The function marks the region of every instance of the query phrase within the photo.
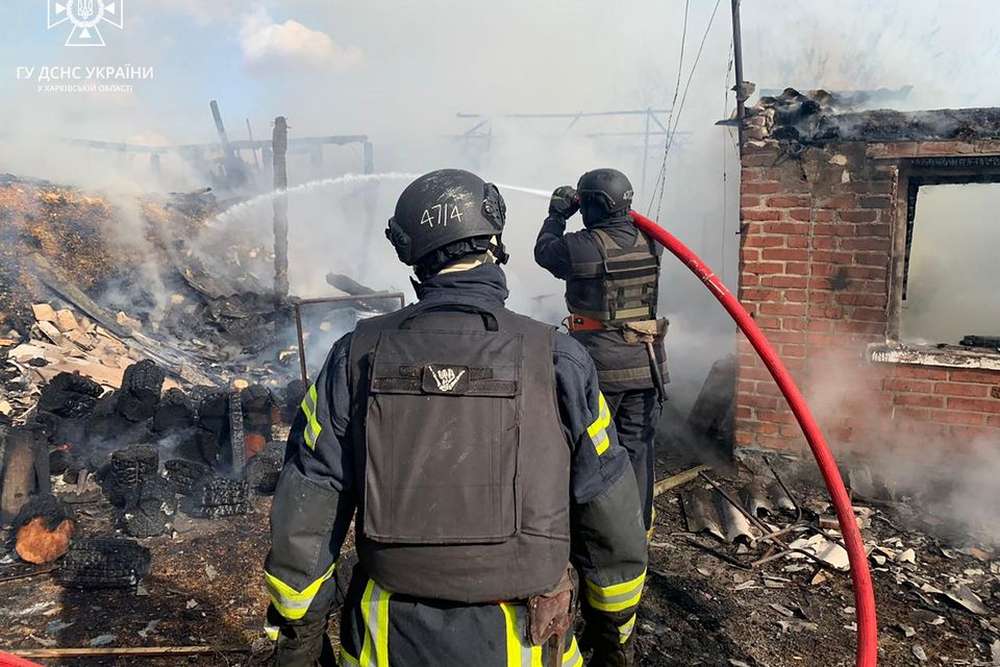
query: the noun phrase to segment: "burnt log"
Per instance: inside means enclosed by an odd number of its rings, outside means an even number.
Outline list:
[[[259,454],[272,439],[276,408],[276,401],[271,391],[263,385],[252,385],[242,392],[241,397],[243,416],[246,456],[250,458]]]
[[[125,444],[144,441],[147,435],[147,430],[145,422],[136,423],[124,417],[118,412],[119,392],[114,392],[99,400],[92,415],[88,419],[85,431],[85,439],[91,445],[100,443],[115,444]]]
[[[181,389],[173,388],[165,392],[158,404],[153,418],[152,431],[160,434],[170,432],[186,430],[194,426],[196,413],[193,402]]]
[[[128,535],[138,538],[154,537],[166,533],[170,526],[170,520],[176,510],[176,500],[174,492],[166,480],[157,477],[149,480],[145,480],[136,493],[119,515],[119,524]]]
[[[242,391],[232,390],[229,395],[230,450],[227,463],[237,474],[242,475],[245,467],[247,457],[244,424],[244,419],[241,395]]]
[[[215,392],[208,395],[199,405],[197,427],[194,438],[200,460],[213,467],[217,465],[222,458],[222,449],[228,445],[229,431],[229,395],[225,392]]]
[[[245,476],[250,490],[257,495],[269,495],[274,494],[283,464],[285,447],[284,443],[276,442],[270,442],[260,453],[253,457],[247,465]]]
[[[248,486],[246,480],[236,480],[216,475],[212,475],[201,480],[196,484],[190,495],[183,498],[180,505],[180,510],[194,518],[215,518],[245,514],[251,509],[248,494]]]
[[[93,412],[98,400],[104,391],[101,385],[89,378],[75,373],[62,372],[55,376],[43,389],[37,405],[37,413],[42,414],[48,413],[63,419],[80,419],[88,416]]]
[[[14,536],[15,551],[23,561],[35,564],[44,564],[53,562],[68,552],[75,526],[72,514],[66,505],[50,494],[44,494],[31,497],[23,506],[13,521],[12,532]]]
[[[60,567],[54,573],[55,578],[62,586],[87,589],[98,588],[130,588],[135,586],[150,572],[151,556],[148,549],[131,540],[108,538],[93,538],[76,540],[60,563]]]
[[[158,478],[159,457],[156,448],[146,445],[137,445],[114,452],[111,457],[110,469],[105,481],[105,491],[111,503],[117,507],[125,507],[138,502],[143,484]]]
[[[130,366],[125,370],[121,388],[118,393],[116,410],[121,416],[134,423],[142,422],[153,417],[159,402],[165,375],[164,371],[151,360],[144,360]]]

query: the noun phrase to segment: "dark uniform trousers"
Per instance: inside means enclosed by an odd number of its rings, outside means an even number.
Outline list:
[[[644,526],[648,532],[652,524],[652,514],[655,456],[655,433],[662,409],[656,389],[642,389],[605,394],[612,415],[621,445],[627,450],[635,475],[642,504]]]

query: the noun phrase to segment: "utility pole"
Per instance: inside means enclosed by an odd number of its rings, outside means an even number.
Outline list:
[[[289,291],[288,266],[288,200],[286,192],[288,185],[286,156],[288,143],[287,130],[287,119],[283,116],[275,117],[272,139],[273,169],[273,183],[276,194],[273,200],[273,219],[275,262],[274,288],[276,305],[279,312],[283,312],[283,303],[287,299]]]
[[[732,0],[732,13],[733,43],[736,83],[735,87],[736,97],[736,115],[738,126],[739,152],[742,156],[744,141],[744,132],[745,102],[747,98],[746,89],[743,78],[743,69],[741,39],[740,4],[740,0]]]

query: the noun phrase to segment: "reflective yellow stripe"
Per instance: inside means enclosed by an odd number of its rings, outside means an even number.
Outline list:
[[[311,385],[301,404],[301,408],[307,419],[307,424],[304,431],[304,438],[307,445],[311,449],[315,450],[315,444],[322,430],[322,427],[317,418],[318,393],[315,385]]]
[[[362,598],[362,614],[365,626],[365,635],[361,655],[358,662],[361,667],[388,667],[389,600],[392,594],[379,586],[370,578]]]
[[[350,655],[342,646],[340,653],[340,662],[339,660],[340,667],[360,667],[360,663],[359,660]]]
[[[320,577],[301,591],[298,591],[265,570],[265,584],[274,606],[281,616],[289,620],[299,620],[304,616],[323,583],[334,574],[336,562]]]
[[[575,637],[571,637],[571,644],[568,650],[563,654],[562,667],[582,667],[583,663],[583,658],[576,641]]]
[[[633,631],[637,616],[634,613],[625,624],[618,626],[619,634],[619,643],[624,644],[628,641]]]
[[[588,427],[587,431],[594,445],[598,455],[602,455],[607,450],[610,445],[609,437],[606,430],[611,422],[611,414],[603,393],[599,392],[599,406],[597,419]]]
[[[270,625],[265,625],[264,628],[265,633],[269,640],[273,641],[277,641],[279,637],[279,627]]]
[[[506,631],[507,667],[542,667],[542,647],[529,645],[526,640],[527,632],[525,615],[527,610],[522,606],[515,606],[505,603],[500,603],[500,607],[504,615]]]
[[[645,570],[637,578],[622,583],[604,587],[587,580],[587,599],[591,606],[598,611],[615,612],[621,611],[638,604],[640,600],[646,574]]]

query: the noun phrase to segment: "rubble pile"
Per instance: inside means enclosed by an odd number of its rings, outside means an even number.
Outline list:
[[[7,433],[0,432],[0,457],[3,458],[3,488],[23,488],[32,495],[11,500],[5,494],[3,511],[17,514],[12,533],[20,560],[38,564],[57,562],[56,579],[64,585],[84,588],[133,586],[150,571],[149,554],[138,542],[77,531],[71,507],[75,505],[104,507],[116,532],[141,540],[171,534],[180,514],[196,519],[235,517],[252,511],[254,497],[272,494],[283,462],[283,445],[275,441],[285,397],[259,384],[223,391],[210,387],[184,389],[150,358],[132,362],[111,380],[86,375],[85,364],[70,370],[51,370],[37,377],[30,374],[48,368],[52,350],[35,351],[37,341],[16,345],[7,356],[7,382],[15,390],[7,404]],[[10,465],[3,442],[28,442],[26,466]],[[75,328],[65,327],[84,336],[105,336],[74,317]],[[52,310],[51,319],[36,320],[69,323],[70,316]],[[292,383],[291,396],[298,396],[301,382]],[[45,484],[33,480],[40,465]],[[41,318],[51,317],[47,309],[35,307]],[[56,479],[48,494],[50,476]]]
[[[970,108],[904,112],[890,109],[875,109],[870,106],[879,100],[812,89],[804,93],[787,87],[780,94],[762,96],[756,106],[748,111],[747,138],[752,141],[771,139],[799,146],[858,140],[870,142],[917,141],[966,141],[978,138],[992,138],[1000,134],[1000,108]]]
[[[675,475],[684,484],[657,498],[657,525],[650,546],[650,576],[638,627],[640,664],[718,664],[718,656],[725,656],[731,665],[818,664],[847,664],[856,629],[848,561],[835,515],[811,461],[741,449],[734,468]],[[1000,640],[1000,539],[928,521],[929,511],[913,496],[894,488],[865,465],[852,462],[844,477],[850,479],[855,515],[866,545],[878,599],[881,665],[939,664],[991,665]]]

